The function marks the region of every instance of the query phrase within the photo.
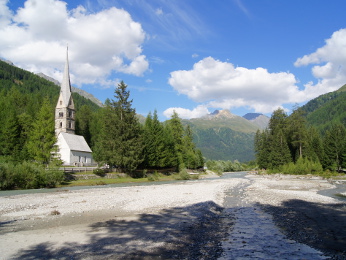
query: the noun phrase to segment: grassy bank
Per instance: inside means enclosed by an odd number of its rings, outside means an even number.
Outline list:
[[[191,175],[185,172],[179,172],[181,173],[176,173],[168,175],[163,174],[159,173],[148,174],[147,177],[139,178],[134,178],[129,176],[119,175],[114,178],[107,178],[101,177],[90,179],[83,179],[67,181],[62,182],[58,187],[65,187],[82,186],[86,186],[107,185],[111,184],[134,183],[153,182],[168,181],[181,180],[198,179],[201,174]]]

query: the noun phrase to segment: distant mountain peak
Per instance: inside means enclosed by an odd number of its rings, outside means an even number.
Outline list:
[[[262,115],[264,114],[258,113],[248,113],[246,114],[242,117],[248,120],[253,120]]]
[[[261,129],[265,129],[268,125],[270,118],[260,113],[248,113],[244,115],[243,118],[246,119],[256,125]]]
[[[214,118],[219,119],[229,118],[233,118],[237,117],[236,115],[232,114],[229,110],[225,109],[223,110],[216,110],[213,112],[205,116],[205,117],[210,119]]]

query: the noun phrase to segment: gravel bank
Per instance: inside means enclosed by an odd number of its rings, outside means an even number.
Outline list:
[[[211,179],[172,184],[108,188],[97,188],[86,190],[68,191],[0,197],[0,235],[1,259],[216,259],[221,256],[223,250],[221,241],[225,239],[237,220],[226,214],[224,208],[225,196],[231,197],[233,191],[241,192],[242,196],[234,196],[240,201],[234,201],[235,205],[250,207],[260,207],[272,216],[274,221],[290,239],[303,243],[327,253],[337,259],[346,259],[340,248],[346,248],[346,239],[342,232],[346,227],[346,208],[344,204],[334,199],[317,194],[317,190],[333,188],[331,184],[318,178],[304,178],[277,175],[273,176],[248,175],[246,179]]]
[[[70,191],[64,191],[53,193],[20,195],[4,197],[0,197],[0,218],[1,230],[0,243],[2,250],[1,259],[37,258],[102,259],[109,257],[113,259],[119,259],[124,258],[137,259],[161,257],[181,259],[183,255],[190,254],[192,260],[210,254],[202,248],[210,248],[214,256],[221,250],[219,242],[224,231],[221,224],[221,217],[224,192],[244,181],[240,179],[235,179],[226,182],[220,179],[216,180],[204,180],[174,184],[109,188],[98,188],[86,190]],[[192,244],[195,248],[189,251]]]
[[[317,194],[319,190],[335,188],[327,181],[317,177],[307,177],[280,175],[264,176],[248,175],[248,178],[253,181],[246,191],[246,199],[254,203],[272,216],[275,223],[289,239],[305,244],[322,252],[334,259],[346,259],[346,204],[342,201],[337,200],[332,198]]]

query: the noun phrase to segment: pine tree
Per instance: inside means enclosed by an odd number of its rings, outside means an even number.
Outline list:
[[[184,147],[183,143],[184,129],[181,120],[176,112],[174,111],[172,115],[170,120],[168,120],[168,126],[170,134],[172,137],[174,144],[174,155],[173,155],[175,164],[174,162],[175,168],[176,166],[178,171],[186,167],[185,163],[184,165],[183,153]]]
[[[256,158],[258,166],[263,169],[267,169],[271,166],[270,155],[270,145],[269,138],[270,134],[268,129],[266,129],[261,132],[260,130],[257,131],[255,137],[255,145]]]
[[[295,162],[298,158],[302,158],[306,148],[307,150],[308,143],[306,125],[306,120],[304,116],[304,111],[300,109],[296,108],[290,116],[289,119],[288,123],[289,127],[288,131],[289,133],[289,143],[291,147],[291,154],[293,155]]]
[[[167,142],[165,138],[164,128],[161,122],[158,119],[157,112],[155,109],[153,117],[150,112],[146,119],[144,126],[143,138],[144,146],[144,158],[143,167],[156,168],[160,168],[167,167],[165,157],[165,151]]]
[[[76,113],[76,134],[78,135],[82,135],[85,139],[87,143],[91,146],[91,123],[93,116],[93,114],[89,106],[85,105],[83,105]]]
[[[115,90],[115,100],[108,101],[103,112],[103,118],[99,136],[98,137],[96,143],[96,159],[104,162],[119,169],[129,173],[132,173],[142,161],[142,156],[143,146],[141,132],[141,127],[136,116],[135,110],[132,106],[132,100],[129,101],[130,93],[127,89],[127,85],[122,81]]]
[[[27,145],[28,151],[30,155],[35,161],[39,163],[48,165],[52,157],[52,152],[54,151],[56,142],[57,140],[55,134],[55,128],[53,108],[52,108],[48,99],[46,97],[36,119],[33,123],[29,138]]]
[[[308,138],[309,146],[308,144],[309,149],[308,154],[308,158],[309,158],[314,162],[320,162],[322,165],[325,156],[324,153],[324,149],[322,140],[321,136],[318,131],[314,127],[310,127],[308,130]]]
[[[338,125],[333,125],[330,130],[327,130],[324,139],[324,145],[323,143],[325,154],[325,159],[323,164],[324,168],[326,168],[332,170],[340,170],[342,166],[342,165],[346,164],[344,162],[345,141],[346,135],[346,131],[345,127],[341,124],[336,124]]]
[[[271,149],[270,154],[270,168],[274,169],[278,169],[281,166],[290,162],[291,161],[291,157],[289,148],[284,133],[281,129],[278,129],[275,134],[273,134],[269,137],[271,137],[270,144]]]

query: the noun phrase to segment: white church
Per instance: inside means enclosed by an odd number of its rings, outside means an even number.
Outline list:
[[[66,60],[59,98],[57,104],[55,111],[55,131],[57,138],[58,153],[64,165],[84,166],[93,165],[92,151],[83,136],[77,135],[75,133],[75,109],[73,99],[71,93],[71,88],[69,72],[68,49],[66,55]]]

